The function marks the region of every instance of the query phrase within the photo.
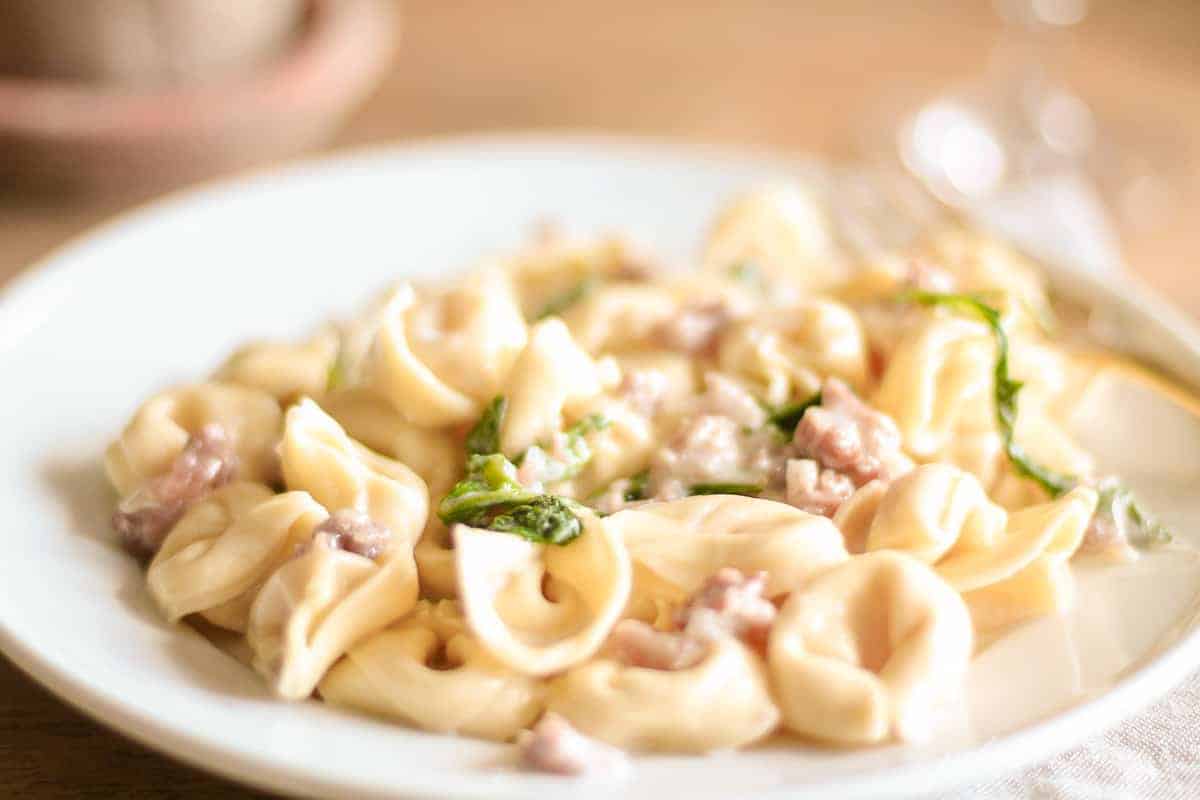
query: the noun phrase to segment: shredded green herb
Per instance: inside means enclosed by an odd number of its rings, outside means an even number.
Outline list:
[[[764,492],[764,487],[756,484],[729,482],[731,483],[702,483],[694,484],[689,487],[689,495],[733,495],[756,496]]]
[[[997,342],[997,356],[994,368],[994,395],[997,423],[1008,459],[1018,474],[1034,481],[1053,497],[1058,497],[1081,483],[1077,477],[1061,473],[1036,463],[1014,439],[1018,408],[1018,396],[1024,383],[1012,379],[1009,373],[1009,339],[1002,325],[1000,311],[975,295],[911,290],[902,297],[926,306],[941,306],[979,319],[990,328]],[[1140,509],[1128,488],[1114,481],[1106,486],[1104,481],[1098,487],[1101,491],[1096,513],[1109,515],[1129,522],[1125,530],[1131,542],[1143,547],[1171,540],[1171,533],[1150,514]]]
[[[752,261],[747,260],[735,263],[729,267],[729,276],[735,280],[760,287],[764,286],[764,283],[762,271],[758,265]]]
[[[518,535],[535,542],[550,544],[565,545],[582,533],[582,524],[575,513],[576,504],[565,498],[554,495],[543,494],[526,503],[518,505],[496,516],[488,526],[491,530]]]
[[[600,279],[595,275],[588,275],[572,286],[549,300],[535,317],[535,320],[541,320],[553,316],[559,315],[572,306],[583,299],[597,287]]]
[[[1009,339],[1002,325],[1000,311],[975,295],[933,292],[922,290],[912,290],[906,296],[923,305],[944,307],[979,319],[991,329],[997,344],[997,354],[994,370],[994,392],[997,423],[1008,457],[1018,474],[1035,481],[1053,497],[1057,497],[1079,484],[1077,479],[1036,463],[1014,439],[1018,407],[1018,395],[1024,383],[1012,379],[1009,373]]]
[[[790,438],[807,410],[811,407],[820,405],[822,398],[819,391],[807,399],[799,402],[784,405],[769,411],[768,422],[776,427]]]
[[[562,433],[563,441],[553,446],[533,445],[515,460],[517,466],[530,466],[538,481],[549,483],[567,480],[579,474],[593,456],[586,438],[589,434],[602,430],[611,423],[603,414],[589,414]]]
[[[508,400],[502,395],[497,395],[486,408],[478,421],[468,434],[465,441],[466,448],[468,455],[497,453],[500,449],[500,429],[507,410]]]
[[[330,365],[326,374],[326,391],[329,392],[341,387],[345,382],[347,377],[347,368],[343,351],[340,347],[338,353]]]
[[[633,502],[645,499],[649,481],[649,470],[644,470],[628,478],[629,483],[623,494],[623,498],[625,502]]]
[[[516,476],[516,467],[499,452],[488,455],[473,455],[468,458],[467,475],[454,486],[439,504],[438,515],[444,523],[449,524],[460,522],[484,528],[499,507],[510,506],[531,501],[540,494],[520,485]]]
[[[1168,543],[1172,540],[1172,533],[1155,518],[1139,508],[1131,490],[1113,478],[1102,480],[1098,485],[1099,493],[1096,515],[1115,528],[1122,537],[1139,548]]]
[[[468,461],[466,477],[452,488],[439,504],[438,517],[447,525],[458,523],[522,536],[532,541],[564,545],[582,533],[582,525],[575,511],[581,507],[568,499],[533,491],[518,483],[516,466],[500,453],[470,455]]]

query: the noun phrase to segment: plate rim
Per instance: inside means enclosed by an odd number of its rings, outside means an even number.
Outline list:
[[[65,240],[21,270],[0,289],[0,321],[51,285],[60,274],[77,268],[76,252],[156,217],[172,214],[211,195],[238,193],[273,180],[294,180],[378,159],[410,159],[438,154],[464,156],[477,149],[568,148],[610,157],[624,150],[648,159],[667,157],[776,164],[782,173],[825,162],[810,155],[769,148],[680,141],[671,138],[561,129],[540,130],[439,135],[371,144],[202,181],[135,205]],[[755,796],[781,799],[801,790],[859,797],[879,792],[949,790],[1045,761],[1114,726],[1168,694],[1200,666],[1200,628],[1195,609],[1178,623],[1191,628],[1100,694],[1013,731],[967,749],[880,768],[863,777],[779,786]],[[352,784],[325,777],[320,769],[285,766],[255,752],[212,744],[182,725],[173,725],[163,717],[138,711],[43,656],[35,645],[16,636],[0,613],[0,651],[27,676],[58,699],[108,729],[189,766],[243,785],[304,796],[323,796],[351,790],[365,798],[414,797],[426,791],[448,798],[498,797],[497,793],[416,781],[389,791],[373,783]],[[1053,283],[1068,281],[1105,304],[1153,321],[1172,334],[1200,367],[1200,325],[1129,273],[1099,276],[1067,262],[1046,262]]]

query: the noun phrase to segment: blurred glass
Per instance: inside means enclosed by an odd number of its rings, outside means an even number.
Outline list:
[[[948,88],[932,98],[888,111],[881,123],[864,130],[863,142],[869,154],[896,159],[941,200],[954,207],[967,207],[1008,189],[1051,176],[1069,174],[1090,183],[1120,226],[1144,227],[1161,218],[1190,169],[1183,159],[1187,149],[1173,140],[1171,131],[1149,131],[1136,120],[1098,119],[1091,106],[1060,79],[1060,64],[1076,26],[1088,16],[1089,0],[994,0],[993,4],[1003,25],[986,72],[976,79]]]

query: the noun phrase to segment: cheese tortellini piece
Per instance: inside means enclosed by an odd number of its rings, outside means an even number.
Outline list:
[[[345,431],[351,438],[380,454],[403,464],[419,475],[425,483],[432,498],[441,498],[462,475],[464,459],[460,442],[447,430],[431,429],[412,424],[395,411],[382,397],[366,388],[353,388],[331,393],[322,398],[320,405]]]
[[[201,612],[211,623],[237,631],[245,631],[251,605],[262,583],[301,546],[311,538],[312,532],[329,514],[305,492],[290,492],[275,496],[266,486],[236,482],[215,491],[211,496],[191,508],[172,530],[148,568],[147,585],[169,620],[174,622],[191,613]]]
[[[507,741],[532,723],[542,710],[544,691],[539,681],[509,669],[490,656],[468,630],[451,600],[433,608],[424,600],[409,617],[356,645],[331,669],[318,686],[322,698],[331,703],[398,719],[425,730],[469,735],[499,741]]]
[[[919,459],[928,460],[937,457],[962,432],[994,429],[993,374],[996,343],[983,323],[959,317],[934,316],[902,339],[889,362],[874,400],[874,405],[894,419],[901,432],[906,451]]]
[[[1049,569],[1052,564],[1064,564],[1078,547],[1095,510],[1097,499],[1095,490],[1081,486],[1056,499],[1009,513],[989,499],[974,477],[947,464],[922,465],[893,483],[881,500],[866,537],[866,549],[902,551],[930,565],[954,588],[964,593],[982,629],[1037,615],[1066,609],[1071,599],[1069,571]],[[1035,591],[1022,591],[1018,598],[1008,581],[1018,581],[1024,587],[1040,582]],[[1000,605],[1006,610],[1003,615],[991,607]],[[1004,604],[992,602],[1004,596]]]
[[[457,288],[439,293],[418,293],[410,284],[399,287],[387,304],[369,358],[367,383],[381,393],[404,418],[415,424],[430,427],[470,422],[497,392],[526,340],[526,326],[508,278],[500,269],[483,269]]]
[[[607,525],[622,537],[634,566],[634,584],[629,615],[653,621],[665,608],[679,604],[722,567],[734,567],[747,574],[763,571],[768,572],[767,597],[782,596],[814,575],[848,558],[841,534],[828,519],[803,512],[785,504],[732,495],[710,495],[649,504],[619,512],[606,519]]]
[[[630,283],[621,283],[595,289],[561,314],[573,337],[583,349],[592,354],[618,352],[635,348],[649,340],[658,326],[672,317],[679,310],[679,301],[667,288],[653,285]]]
[[[279,473],[275,450],[280,434],[282,413],[276,400],[268,394],[259,390],[225,383],[203,383],[165,391],[148,400],[137,412],[120,436],[105,452],[105,468],[110,481],[122,496],[131,494],[150,479],[167,471],[183,450],[190,437],[208,424],[218,424],[233,443],[238,459],[238,478],[245,481],[271,483]]]
[[[564,413],[601,393],[612,377],[574,341],[564,323],[558,319],[550,318],[530,328],[528,342],[513,366],[507,385],[508,408],[500,430],[501,451],[514,458],[537,443],[546,441],[564,426]]]
[[[513,669],[528,675],[549,675],[585,661],[599,649],[628,600],[631,582],[629,555],[619,535],[611,531],[602,519],[591,514],[584,514],[582,534],[565,546],[536,544],[515,535],[457,526],[453,530],[459,582],[459,598],[472,631],[490,655]]]
[[[831,300],[810,299],[765,315],[757,315],[735,324],[721,339],[718,362],[724,371],[743,378],[756,387],[764,400],[772,405],[781,405],[794,397],[807,397],[818,391],[824,378],[837,376],[858,389],[865,384],[868,371],[868,354],[865,336],[858,320],[850,309]]]
[[[704,260],[707,270],[723,272],[740,263],[753,263],[783,287],[799,287],[804,290],[826,289],[845,279],[847,270],[835,247],[831,225],[825,211],[811,191],[794,184],[781,184],[750,193],[733,204],[718,217],[705,248]]]
[[[582,733],[627,750],[696,753],[748,745],[772,733],[781,717],[770,693],[766,670],[759,657],[734,638],[724,637],[710,643],[708,652],[698,664],[678,670],[662,670],[624,665],[617,661],[601,658],[570,670],[550,683],[548,708],[569,720]]]
[[[851,745],[874,745],[892,738],[916,741],[928,735],[936,705],[958,691],[972,652],[972,624],[962,598],[934,572],[911,556],[887,551],[856,556],[816,578],[791,595],[782,608],[769,640],[769,668],[786,729],[827,742]]]
[[[426,521],[429,499],[422,480],[405,466],[373,453],[349,439],[341,428],[313,402],[305,399],[289,410],[281,451],[282,470],[289,490],[306,491],[329,510],[355,509],[386,528],[389,537],[382,553],[373,559],[315,541],[305,553],[283,565],[264,585],[251,610],[247,638],[255,654],[255,665],[282,698],[297,699],[308,696],[329,666],[358,640],[398,619],[412,609],[418,597],[418,579],[412,548]]]
[[[331,328],[322,331],[310,339],[301,343],[257,342],[244,346],[234,353],[217,372],[216,379],[266,392],[282,403],[288,403],[302,396],[319,396],[327,389],[330,373],[338,354],[339,343],[337,333]]]

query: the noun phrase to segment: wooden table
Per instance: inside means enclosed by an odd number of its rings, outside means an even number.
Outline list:
[[[335,141],[333,147],[483,129],[590,129],[813,151],[844,159],[856,156],[855,134],[897,91],[925,92],[984,70],[998,29],[987,0],[884,3],[877,0],[816,0],[795,4],[756,0],[739,3],[621,0],[605,3],[536,1],[488,4],[443,0],[408,2],[397,66],[379,91]],[[1101,3],[1062,49],[1061,71],[1103,116],[1175,146],[1185,157],[1169,167],[1178,174],[1200,162],[1200,4],[1185,0],[1112,0]],[[250,797],[257,796],[158,756],[83,718],[0,659],[0,797]],[[142,192],[65,200],[0,190],[0,284],[65,240],[148,197]],[[1159,221],[1129,233],[1122,245],[1135,272],[1193,313],[1200,314],[1200,287],[1192,266],[1200,250],[1200,188],[1182,182]]]

